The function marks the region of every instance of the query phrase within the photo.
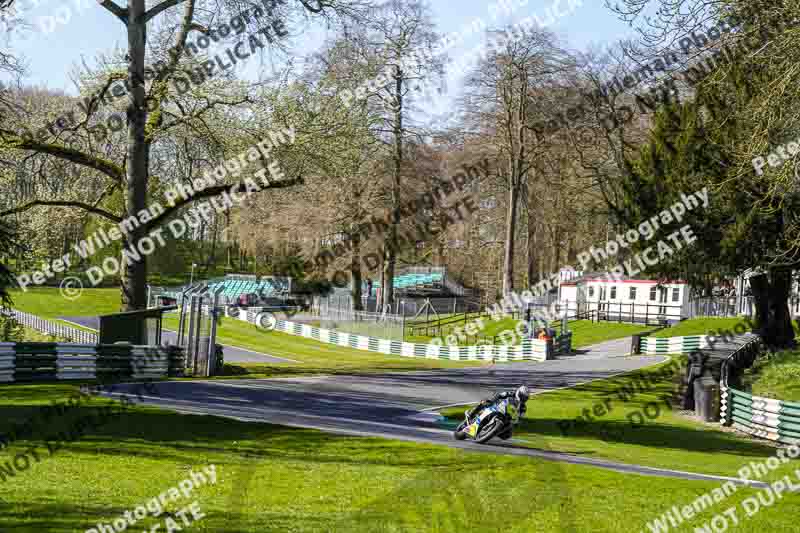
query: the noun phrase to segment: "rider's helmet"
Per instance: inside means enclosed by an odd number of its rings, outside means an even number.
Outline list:
[[[518,387],[515,393],[515,397],[520,404],[524,404],[528,400],[530,396],[530,392],[527,386],[523,385]]]

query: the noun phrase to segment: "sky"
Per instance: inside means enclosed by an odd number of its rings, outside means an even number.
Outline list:
[[[96,56],[127,44],[122,24],[94,0],[17,0],[24,18],[32,27],[27,32],[15,32],[8,36],[12,50],[18,55],[22,55],[28,65],[27,83],[76,94],[77,90],[70,78],[70,72],[84,61],[93,66]],[[447,50],[450,58],[459,59],[480,43],[482,34],[467,30],[475,19],[482,19],[487,27],[497,27],[535,16],[554,32],[572,49],[581,50],[590,45],[602,45],[632,34],[630,28],[606,8],[600,0],[430,0],[434,21],[442,34],[457,33],[465,36],[462,43]],[[316,26],[292,32],[291,50],[300,56],[312,52],[325,40],[326,32],[324,28]],[[448,93],[429,108],[435,114],[445,112],[459,92],[461,76],[453,73],[447,80]],[[250,59],[239,64],[241,78],[258,79],[265,67],[263,59]],[[554,10],[564,15],[553,19],[547,15]],[[122,6],[123,0],[115,0]]]

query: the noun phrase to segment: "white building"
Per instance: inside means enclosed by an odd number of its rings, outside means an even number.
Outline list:
[[[569,316],[581,315],[592,313],[605,320],[619,320],[626,322],[654,323],[664,321],[673,323],[689,316],[689,287],[687,282],[678,280],[662,281],[629,278],[615,279],[605,273],[585,274],[577,278],[561,282],[559,292],[561,305],[566,307]]]

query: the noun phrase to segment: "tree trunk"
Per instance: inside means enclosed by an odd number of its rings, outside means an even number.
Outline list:
[[[791,316],[788,304],[791,291],[792,271],[788,269],[771,269],[769,274],[759,274],[750,278],[750,285],[754,299],[754,304],[756,311],[756,321],[759,333],[770,348],[775,349],[789,348],[795,345],[795,335],[791,321]]]
[[[519,190],[515,177],[512,177],[511,186],[509,190],[509,200],[504,253],[503,280],[503,295],[506,295],[513,291],[514,287],[513,277],[514,273],[515,235],[515,228],[517,216],[517,209]]]
[[[125,217],[134,216],[146,208],[146,199],[149,164],[149,148],[145,139],[145,128],[147,117],[144,82],[145,70],[146,24],[142,21],[145,10],[145,0],[130,0],[127,31],[128,37],[128,81],[131,88],[127,110],[127,192],[125,202]],[[122,290],[122,306],[126,311],[146,308],[146,284],[147,276],[146,259],[143,255],[139,260],[130,259],[125,262],[121,278]],[[136,227],[123,238],[123,245],[135,250],[145,231],[143,227]]]
[[[390,224],[388,237],[385,248],[386,252],[384,266],[384,282],[382,286],[382,298],[384,307],[387,305],[391,306],[394,298],[394,289],[393,285],[397,252],[397,232],[400,218],[399,214],[400,194],[400,180],[403,158],[403,73],[399,66],[395,66],[395,99],[393,132],[394,140],[393,168],[391,198],[392,219]]]
[[[350,266],[351,280],[351,286],[352,306],[355,311],[363,311],[362,296],[362,283],[361,268],[360,245],[358,233],[352,238],[354,239]]]
[[[383,308],[384,297],[384,293],[386,285],[386,276],[385,259],[386,255],[385,250],[382,256],[382,262],[380,270],[380,298],[376,298],[376,312],[382,312]]]
[[[538,256],[536,246],[537,248],[537,241],[534,221],[532,219],[532,214],[530,208],[528,211],[527,236],[527,283],[529,288],[533,286],[538,280],[538,270],[537,266]]]

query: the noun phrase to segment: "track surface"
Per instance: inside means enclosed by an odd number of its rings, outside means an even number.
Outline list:
[[[249,350],[244,348],[228,345],[222,345],[224,348],[224,357],[226,362],[235,363],[286,363],[295,361]],[[61,320],[79,325],[97,331],[99,330],[99,318],[91,316],[87,317],[57,317]],[[169,330],[162,330],[162,343],[169,344],[177,344],[177,334]]]
[[[146,403],[189,413],[208,414],[246,420],[317,429],[338,433],[383,437],[444,445],[481,452],[530,456],[576,464],[592,465],[622,472],[700,480],[739,481],[730,478],[631,465],[518,446],[512,440],[505,442],[496,439],[488,445],[454,441],[450,430],[442,426],[437,410],[445,406],[475,403],[497,391],[511,389],[523,383],[529,386],[534,394],[605,378],[665,361],[663,356],[618,357],[621,346],[631,346],[628,338],[626,344],[616,340],[595,346],[578,355],[539,363],[516,363],[478,368],[367,375],[347,375],[276,379],[189,381],[155,383],[155,393],[143,398]],[[537,400],[533,396],[528,405],[529,412],[535,413]],[[124,394],[126,385],[118,388]]]

